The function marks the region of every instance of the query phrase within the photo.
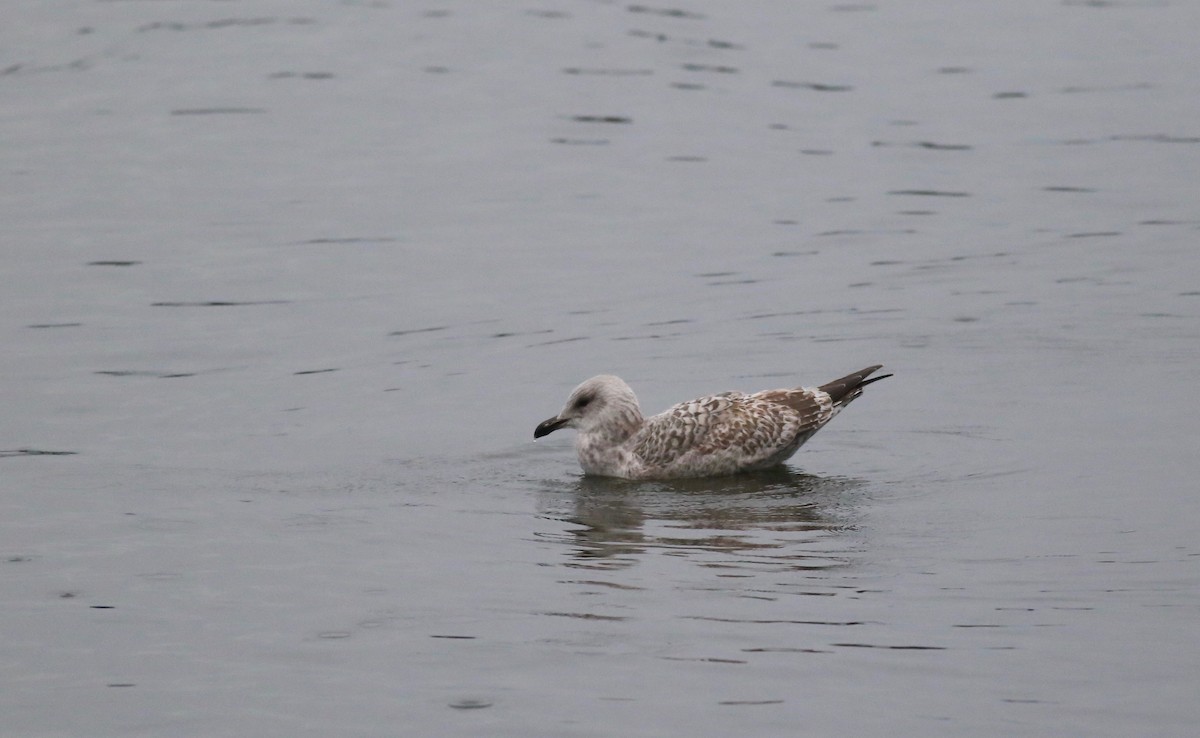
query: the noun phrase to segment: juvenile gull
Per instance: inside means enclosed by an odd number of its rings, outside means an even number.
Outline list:
[[[808,439],[862,393],[864,386],[893,375],[866,378],[883,365],[875,365],[815,388],[805,387],[764,391],[748,395],[738,392],[727,392],[680,403],[659,414],[644,418],[633,390],[621,379],[612,375],[600,375],[583,382],[571,394],[562,412],[535,427],[535,439],[565,427],[577,429],[576,450],[584,474],[635,479],[656,479],[715,476],[768,468],[785,462]]]

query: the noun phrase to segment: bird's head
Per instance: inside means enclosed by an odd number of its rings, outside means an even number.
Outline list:
[[[573,428],[585,433],[601,428],[621,428],[628,426],[635,427],[642,420],[637,398],[631,388],[621,379],[612,375],[600,375],[584,381],[572,392],[559,414],[539,424],[534,431],[534,438],[539,438],[561,428]]]

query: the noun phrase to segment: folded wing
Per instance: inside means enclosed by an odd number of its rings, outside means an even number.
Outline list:
[[[661,414],[649,418],[635,440],[633,451],[648,465],[660,468],[674,464],[701,465],[706,473],[718,473],[768,466],[782,462],[837,412],[828,393],[818,390],[798,388],[786,390],[772,390],[749,395],[726,393],[679,404]]]

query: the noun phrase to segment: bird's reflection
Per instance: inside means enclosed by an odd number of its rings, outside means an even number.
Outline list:
[[[862,484],[849,478],[809,476],[784,467],[756,473],[720,478],[643,482],[585,476],[562,482],[545,482],[538,497],[542,514],[570,525],[559,538],[571,546],[574,564],[598,568],[621,568],[635,563],[639,555],[651,549],[668,549],[677,554],[716,552],[734,557],[726,563],[783,564],[786,558],[788,568],[824,568],[837,563],[836,544],[796,550],[797,544],[826,542],[835,533],[853,525],[853,490]]]

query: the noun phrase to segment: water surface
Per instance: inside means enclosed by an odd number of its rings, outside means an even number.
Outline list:
[[[1200,305],[1198,6],[1180,2],[741,4],[270,2],[79,2],[12,7],[0,35],[3,320],[0,359],[0,733],[23,736],[234,735],[660,736],[665,735],[1188,735],[1199,718],[1198,476]],[[565,432],[533,444],[532,431],[587,375],[619,373],[651,412],[704,393],[821,383],[876,362],[894,371],[805,446],[786,468],[757,475],[669,484],[582,478]]]

